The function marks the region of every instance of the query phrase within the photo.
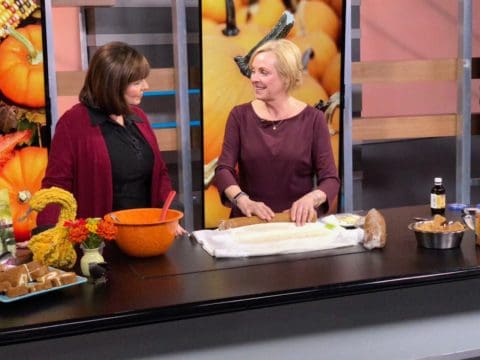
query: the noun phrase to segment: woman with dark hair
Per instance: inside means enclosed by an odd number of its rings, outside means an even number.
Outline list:
[[[92,57],[79,98],[80,102],[67,111],[58,121],[51,145],[46,173],[42,183],[43,188],[57,186],[73,193],[78,203],[78,217],[101,217],[109,212],[123,209],[149,207],[161,207],[171,189],[171,184],[167,169],[160,152],[156,138],[145,114],[138,106],[148,85],[146,79],[150,71],[150,66],[145,57],[127,44],[119,42],[112,42],[99,48]],[[50,205],[36,218],[39,226],[56,224],[59,208],[55,205]],[[179,226],[176,234],[181,234],[185,231]]]

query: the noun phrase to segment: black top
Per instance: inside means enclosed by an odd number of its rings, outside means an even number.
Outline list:
[[[154,159],[152,150],[144,138],[135,124],[135,122],[141,122],[141,119],[132,115],[128,115],[124,117],[124,126],[122,126],[105,115],[99,113],[95,113],[95,121],[100,127],[107,146],[112,168],[113,190],[113,199],[112,210],[115,211],[124,209],[149,207],[151,203],[151,181]]]

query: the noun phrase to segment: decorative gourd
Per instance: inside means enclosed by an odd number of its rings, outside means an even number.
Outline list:
[[[13,28],[8,29],[10,34],[0,45],[0,91],[9,99],[18,104],[30,107],[45,107],[44,80],[43,58],[42,49],[42,33],[41,26],[33,24],[25,27],[14,30]]]
[[[313,51],[313,57],[308,64],[308,72],[319,81],[321,80],[326,68],[332,59],[337,53],[337,47],[335,43],[328,35],[321,31],[315,31],[317,32],[305,33],[307,32],[299,33],[298,35],[291,39],[300,49],[302,53],[311,48]]]
[[[340,19],[332,8],[323,2],[317,1],[304,1],[304,0],[299,3],[295,13],[295,25],[293,29],[293,34],[304,33],[317,32],[320,30],[328,34],[336,43],[340,32]]]
[[[250,21],[266,29],[270,29],[275,26],[278,19],[286,9],[284,4],[279,0],[260,0],[255,4],[250,6],[249,10],[251,18]]]
[[[337,53],[331,60],[326,68],[322,78],[321,82],[323,86],[330,96],[331,95],[340,90],[340,84],[341,62],[341,53]]]
[[[253,94],[249,79],[242,75],[233,59],[236,55],[244,55],[247,51],[230,40],[230,38],[217,36],[205,36],[203,39],[203,105],[204,115],[203,121],[204,127],[204,162],[208,163],[220,154],[222,145],[225,126],[228,115],[234,106],[244,103],[252,99]]]
[[[328,98],[328,94],[320,84],[307,73],[309,72],[304,72],[302,85],[291,92],[292,96],[310,105],[314,105],[320,100],[326,101]]]
[[[5,164],[0,173],[0,188],[7,188],[9,192],[10,204],[12,216],[15,238],[18,243],[29,239],[31,230],[36,226],[36,213],[29,214],[26,218],[22,219],[27,212],[29,207],[26,201],[29,199],[29,194],[33,194],[39,190],[41,186],[41,182],[44,176],[47,164],[47,149],[38,147],[26,147],[20,150],[14,152],[14,156]]]
[[[56,204],[60,205],[60,212],[57,224],[52,228],[35,235],[31,239],[28,244],[29,249],[32,251],[33,259],[41,262],[47,265],[62,269],[71,269],[75,264],[77,257],[73,244],[68,240],[68,228],[64,226],[64,221],[72,221],[76,219],[77,204],[73,194],[60,188],[54,187],[46,189],[42,189],[35,193],[29,202],[30,209],[36,211],[41,211],[49,204]]]
[[[330,0],[330,5],[335,11],[339,17],[342,17],[343,9],[343,0]]]

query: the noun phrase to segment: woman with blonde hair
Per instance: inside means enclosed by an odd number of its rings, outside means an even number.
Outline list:
[[[215,173],[215,182],[224,203],[232,205],[231,217],[256,215],[267,221],[271,220],[276,212],[289,211],[291,219],[298,225],[304,225],[312,216],[326,213],[338,193],[340,184],[333,157],[328,129],[323,113],[319,110],[291,96],[290,92],[301,84],[303,71],[300,49],[289,40],[281,39],[267,42],[255,51],[250,59],[251,81],[255,96],[253,101],[233,108],[227,121],[222,150]]]

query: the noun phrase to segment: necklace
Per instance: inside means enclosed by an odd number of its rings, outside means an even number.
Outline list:
[[[284,120],[280,120],[278,121],[274,121],[273,124],[273,130],[274,130],[278,129],[276,128],[279,127]]]

